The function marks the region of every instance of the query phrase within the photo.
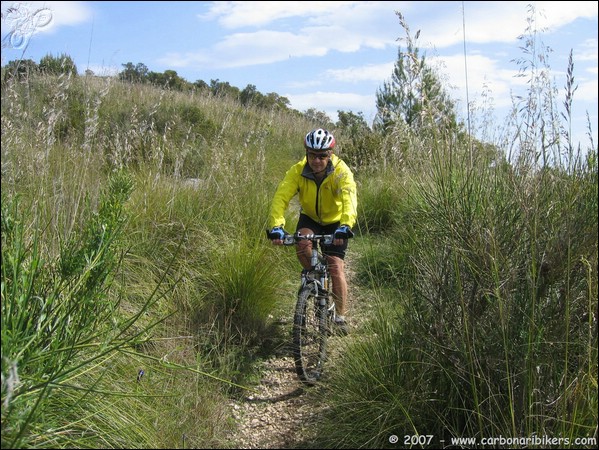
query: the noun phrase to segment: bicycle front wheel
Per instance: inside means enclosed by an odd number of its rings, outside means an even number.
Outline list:
[[[293,344],[296,372],[302,381],[310,384],[318,380],[321,376],[326,357],[326,348],[328,335],[326,323],[327,315],[326,305],[320,305],[314,286],[305,286],[299,292],[294,316],[293,337]]]

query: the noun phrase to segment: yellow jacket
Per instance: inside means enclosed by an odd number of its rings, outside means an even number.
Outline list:
[[[338,222],[342,225],[354,226],[357,214],[357,199],[356,186],[353,175],[347,164],[333,153],[327,167],[325,177],[319,185],[317,183],[305,157],[289,169],[276,191],[272,203],[269,221],[269,227],[285,227],[285,219],[284,215],[291,199],[298,193],[301,208],[301,212],[321,224],[326,225]]]

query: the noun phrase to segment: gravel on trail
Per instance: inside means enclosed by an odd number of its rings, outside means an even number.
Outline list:
[[[334,360],[341,355],[343,344],[350,337],[346,336],[330,336],[329,341],[329,357],[322,380],[314,385],[307,385],[301,382],[296,373],[290,345],[281,345],[272,356],[261,362],[261,377],[258,385],[243,393],[237,398],[229,402],[231,415],[238,426],[230,436],[230,443],[234,448],[255,449],[277,449],[308,448],[318,428],[315,424],[328,406],[322,400],[326,395],[327,368],[334,371]],[[291,324],[283,325],[291,328]]]
[[[289,317],[280,319],[277,324],[283,328],[283,342],[279,342],[269,358],[261,362],[261,375],[259,383],[250,390],[242,392],[239,397],[229,402],[230,413],[237,425],[230,437],[231,448],[256,449],[277,449],[310,448],[310,443],[318,429],[315,424],[328,406],[321,400],[326,397],[326,378],[327,370],[334,370],[334,363],[343,351],[344,344],[350,342],[353,334],[365,318],[364,313],[372,306],[362,300],[352,284],[353,274],[351,268],[346,265],[349,293],[348,297],[350,334],[346,336],[332,336],[329,340],[329,357],[322,380],[314,386],[308,386],[301,382],[296,373],[291,347],[292,310],[286,313]]]

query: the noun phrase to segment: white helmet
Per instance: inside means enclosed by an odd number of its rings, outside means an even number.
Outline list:
[[[320,128],[314,130],[310,132],[305,136],[304,145],[306,149],[318,151],[323,151],[333,149],[335,145],[335,139],[333,135],[326,130]]]

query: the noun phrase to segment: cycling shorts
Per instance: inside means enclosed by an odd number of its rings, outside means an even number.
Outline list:
[[[310,229],[315,234],[333,234],[341,224],[338,222],[332,224],[324,225],[320,224],[304,214],[300,214],[296,230],[297,231],[303,228]],[[342,245],[324,245],[321,241],[321,249],[324,255],[340,257],[343,261],[348,244],[348,240],[344,240]]]

